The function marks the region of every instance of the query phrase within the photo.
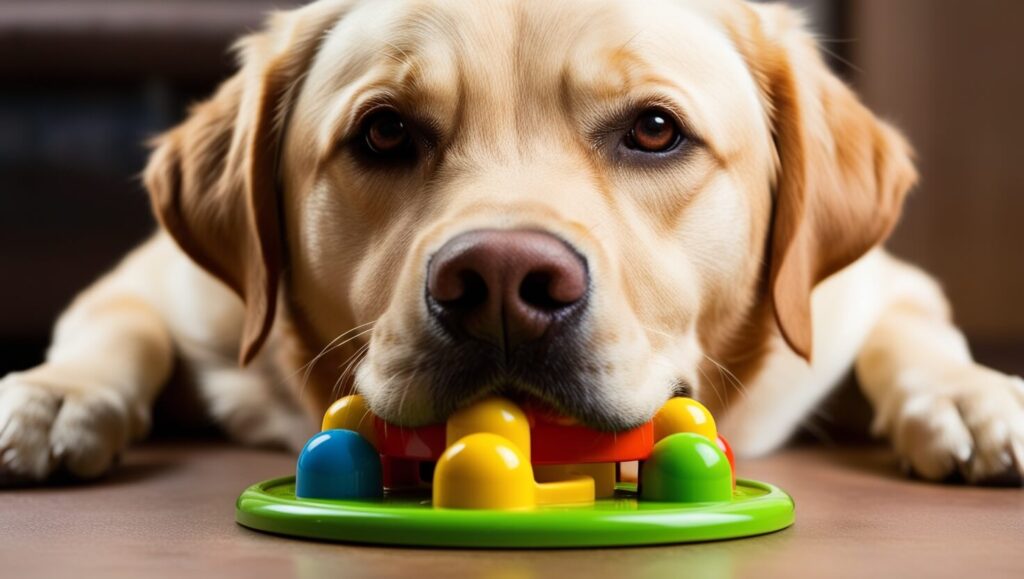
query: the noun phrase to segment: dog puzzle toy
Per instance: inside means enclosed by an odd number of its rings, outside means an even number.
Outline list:
[[[363,398],[355,394],[336,401],[325,414],[322,431],[309,440],[298,458],[296,475],[255,484],[242,493],[236,504],[236,521],[247,527],[277,534],[356,543],[458,547],[584,547],[679,543],[742,537],[777,531],[793,524],[794,502],[785,492],[769,484],[736,478],[733,454],[706,408],[690,398],[672,398],[649,423],[625,432],[599,432],[532,404],[518,405],[502,397],[487,398],[455,413],[445,424],[403,429],[371,414]],[[622,463],[639,462],[638,483],[624,481]]]

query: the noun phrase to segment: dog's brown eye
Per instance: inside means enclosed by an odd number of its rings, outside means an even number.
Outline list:
[[[389,155],[398,153],[405,150],[411,141],[409,132],[403,119],[397,112],[390,110],[383,110],[371,115],[364,125],[364,136],[367,147],[374,153],[381,155]]]
[[[681,131],[668,113],[658,109],[652,109],[643,112],[636,120],[633,126],[626,136],[625,143],[627,147],[646,152],[664,152],[676,146],[681,141]]]

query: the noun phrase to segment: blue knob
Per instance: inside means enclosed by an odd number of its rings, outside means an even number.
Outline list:
[[[301,498],[332,499],[356,499],[381,497],[383,489],[380,458],[375,448],[357,432],[343,429],[334,429],[322,432],[312,437],[306,444],[298,458],[296,474],[296,497]]]

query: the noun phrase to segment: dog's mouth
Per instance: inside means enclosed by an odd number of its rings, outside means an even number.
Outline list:
[[[604,377],[595,357],[587,353],[586,338],[578,333],[552,331],[539,340],[523,344],[512,350],[484,342],[453,339],[438,332],[429,336],[423,350],[431,353],[427,357],[427,386],[434,416],[443,419],[460,409],[482,398],[493,395],[505,396],[517,403],[580,422],[602,430],[619,430],[636,426],[618,418],[621,413],[603,403],[600,394]]]
[[[505,397],[523,407],[602,431],[624,431],[638,426],[652,417],[639,417],[614,403],[608,392],[614,390],[608,370],[591,351],[583,335],[558,335],[553,333],[542,340],[522,345],[511,353],[491,344],[447,339],[443,334],[431,334],[424,338],[420,351],[428,354],[419,357],[417,368],[408,368],[408,374],[417,376],[415,387],[423,389],[422,403],[430,406],[429,412],[419,413],[420,419],[410,419],[406,416],[388,416],[388,409],[382,409],[384,419],[406,426],[422,426],[419,420],[442,422],[455,412],[483,398],[495,395]],[[688,392],[689,386],[681,381],[678,390]]]

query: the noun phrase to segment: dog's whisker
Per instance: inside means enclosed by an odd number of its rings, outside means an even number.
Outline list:
[[[345,371],[340,372],[331,389],[331,396],[334,400],[340,398],[342,386],[347,376],[347,372]],[[369,344],[360,347],[354,352],[338,367],[340,369],[343,365],[347,368],[347,364],[351,364],[352,362]]]
[[[369,349],[369,341],[350,355],[338,368],[345,367],[339,375],[332,389],[332,397],[336,398],[340,396],[341,392],[340,388],[348,377],[350,370],[354,371],[355,365],[361,361],[363,356]]]
[[[340,390],[339,385],[344,377],[339,376],[335,381],[331,389],[331,398],[336,400],[339,398],[338,394],[340,394]]]
[[[367,353],[370,347],[370,342],[367,342],[354,352],[347,364],[345,364],[344,373],[349,373],[354,376],[355,371],[358,367],[358,364],[362,362],[366,353]]]
[[[397,372],[388,377],[380,387],[381,392],[385,392],[390,385],[398,376]],[[385,438],[387,435],[387,431],[389,423],[385,420],[383,423],[383,427]]]
[[[365,330],[364,330],[333,346],[330,351],[333,351],[346,345],[368,334],[372,333],[374,328],[370,328]]]
[[[736,387],[738,392],[743,396],[747,396],[746,385],[732,372],[724,365],[705,353],[701,353],[706,359],[717,367],[721,373],[722,373],[730,379],[730,383]]]
[[[697,368],[698,372],[703,376],[705,381],[711,388],[719,402],[720,405],[724,407],[724,400],[719,390],[717,385],[714,381],[709,378],[702,368],[698,364]]]
[[[352,332],[365,327],[376,322],[370,322],[348,330],[332,341],[333,345],[329,344],[312,360],[306,366],[306,371],[300,384],[298,390],[299,397],[302,398],[308,385],[309,377],[311,376],[315,363],[328,354],[344,346],[352,341],[372,332],[375,326],[361,331],[339,343],[333,344],[339,339]],[[336,393],[337,384],[331,389],[332,398],[337,398]]]
[[[367,343],[353,354],[353,360],[347,366],[343,372],[346,380],[351,379],[354,389],[355,381],[355,375],[362,363],[364,363],[366,355],[368,352],[370,345]]]
[[[342,339],[347,335],[353,332],[370,325],[375,324],[377,320],[372,320],[372,321],[353,327],[343,332],[334,338],[316,355],[308,362],[296,370],[290,375],[285,378],[287,381],[300,372],[311,366],[332,349],[332,348],[337,341]]]
[[[322,348],[323,349],[308,362],[294,371],[294,372],[284,378],[284,382],[288,382],[301,372],[305,371],[300,388],[300,395],[303,390],[316,363],[323,357],[338,347],[342,347],[345,343],[334,345],[340,340],[351,333],[371,325],[375,324],[377,320],[372,321],[353,327],[338,335]]]
[[[368,419],[373,420],[375,415],[371,412],[369,408],[366,408],[362,415],[357,423],[357,428],[362,426],[364,420]]]
[[[407,398],[412,385],[418,372],[416,368],[404,386],[400,395],[397,413],[398,416],[402,416],[404,404]]]
[[[332,347],[332,350],[339,348],[347,344],[364,336],[373,332],[375,328],[370,328],[363,330],[350,337],[344,341]]]

